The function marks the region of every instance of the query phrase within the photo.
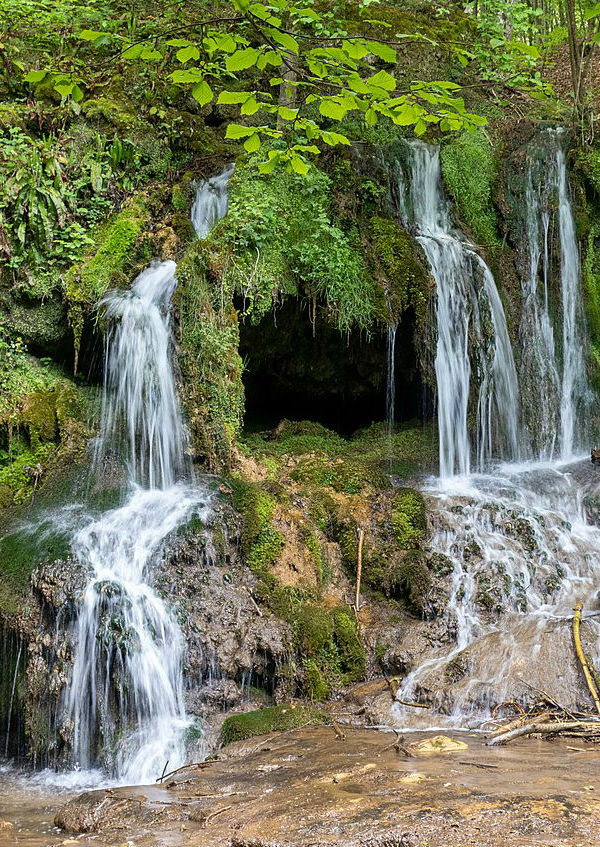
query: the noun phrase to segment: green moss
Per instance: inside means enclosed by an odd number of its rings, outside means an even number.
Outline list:
[[[423,554],[417,551],[411,551],[403,556],[392,578],[392,594],[404,599],[410,609],[417,614],[424,614],[427,609],[428,596],[431,586],[431,575],[424,558]]]
[[[588,329],[588,335],[590,342],[590,354],[592,370],[596,387],[600,391],[600,224],[595,224],[588,235],[585,256],[582,268],[586,302],[585,310]]]
[[[330,487],[349,496],[360,494],[364,489],[369,488],[383,490],[390,487],[389,478],[383,471],[358,461],[345,461],[341,459],[332,460],[326,456],[315,457],[309,456],[300,460],[291,474],[291,478],[300,483],[308,483],[322,487]]]
[[[270,568],[278,558],[283,542],[282,536],[275,528],[272,523],[275,506],[275,499],[258,485],[234,478],[230,481],[234,508],[241,513],[243,519],[242,540],[242,548],[247,566],[257,575],[264,578],[268,576]]]
[[[324,651],[332,642],[335,626],[334,621],[329,613],[321,607],[314,604],[303,604],[299,610],[294,623],[296,644],[305,656],[313,657]]]
[[[313,701],[322,701],[327,699],[331,693],[331,689],[324,677],[320,669],[312,658],[304,661],[304,671],[305,675],[304,686],[304,691],[306,696]]]
[[[224,721],[221,731],[221,740],[223,744],[228,744],[268,733],[284,731],[299,727],[328,724],[332,721],[327,714],[310,706],[288,704],[273,706],[237,715],[231,715]]]
[[[493,202],[497,181],[497,164],[493,149],[483,132],[463,133],[450,139],[441,148],[441,167],[445,185],[456,205],[460,219],[468,227],[476,241],[483,246],[499,246],[497,218]]]
[[[395,493],[392,508],[392,524],[395,540],[400,549],[404,550],[417,548],[421,543],[427,527],[426,506],[422,495],[414,489],[408,488],[400,488]]]
[[[70,551],[70,539],[68,533],[59,529],[50,516],[40,520],[36,519],[16,526],[0,538],[0,609],[10,613],[18,612],[24,595],[28,588],[30,576],[33,570],[42,563],[66,558]]]
[[[71,268],[65,277],[65,294],[69,309],[69,320],[73,329],[76,352],[79,348],[85,315],[89,314],[109,287],[123,285],[130,281],[126,271],[131,270],[135,256],[134,247],[149,221],[150,216],[143,196],[136,196],[127,202],[121,211],[112,218],[96,235],[93,255]]]
[[[383,317],[388,321],[390,308],[394,322],[398,322],[407,309],[412,308],[415,315],[417,332],[424,331],[430,294],[430,276],[419,256],[414,238],[395,221],[387,218],[373,217],[370,222],[373,260],[376,275],[383,283],[388,293],[388,306]]]
[[[203,243],[195,243],[178,264],[178,288],[175,299],[179,319],[180,361],[183,377],[183,398],[196,449],[211,470],[221,472],[229,467],[234,443],[241,427],[244,404],[244,391],[241,377],[243,365],[238,352],[239,334],[237,315],[220,284],[219,257]]]
[[[339,667],[345,684],[356,682],[364,678],[366,669],[366,661],[364,644],[357,631],[356,621],[345,608],[341,607],[333,611],[334,629],[334,639],[339,659]]]
[[[130,131],[138,126],[140,121],[139,113],[132,108],[132,103],[116,98],[105,96],[86,100],[83,104],[83,113],[90,120],[101,120],[122,131]]]

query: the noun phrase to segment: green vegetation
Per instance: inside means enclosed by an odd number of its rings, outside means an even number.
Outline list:
[[[468,227],[477,243],[485,247],[494,247],[499,245],[497,220],[493,202],[496,193],[497,173],[497,163],[495,153],[489,141],[483,133],[468,134],[464,132],[441,146],[441,166],[445,184],[456,205],[460,219]]]
[[[71,268],[66,276],[65,293],[69,306],[69,318],[73,330],[76,350],[79,349],[85,314],[89,314],[109,287],[122,287],[128,283],[135,255],[134,247],[148,222],[149,216],[143,197],[133,197],[118,214],[98,231],[93,243],[93,254],[79,264]]]
[[[238,741],[242,741],[255,736],[307,726],[317,726],[330,723],[331,719],[326,713],[311,707],[298,704],[284,704],[240,714],[229,715],[225,720],[221,729],[221,741],[225,745]]]
[[[329,176],[314,168],[305,177],[279,172],[270,176],[260,175],[252,161],[239,167],[232,180],[229,213],[223,225],[216,232],[214,238],[225,241],[235,258],[226,265],[225,277],[230,288],[243,299],[243,317],[256,321],[273,308],[274,303],[289,295],[304,296],[315,304],[319,301],[341,330],[371,327],[378,307],[377,292],[366,267],[357,230],[342,231],[332,212],[332,182]]]
[[[203,456],[211,470],[222,471],[230,467],[232,446],[243,422],[244,394],[241,378],[243,367],[238,351],[239,335],[237,315],[229,298],[223,296],[218,255],[214,253],[203,243],[195,243],[189,248],[178,265],[177,273],[179,284],[175,300],[179,318],[180,361],[183,375],[183,398],[197,451]]]

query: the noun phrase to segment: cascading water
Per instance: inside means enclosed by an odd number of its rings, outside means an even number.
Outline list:
[[[413,230],[426,255],[437,284],[437,347],[435,360],[441,477],[467,476],[471,469],[471,448],[468,425],[469,405],[474,382],[477,386],[477,414],[476,465],[481,469],[495,455],[516,459],[519,451],[518,421],[519,407],[517,376],[503,308],[492,274],[477,252],[451,225],[449,207],[443,194],[438,148],[419,142],[409,144],[407,169],[400,169],[400,209],[406,226]]]
[[[115,457],[127,467],[127,498],[123,505],[107,512],[77,531],[71,544],[75,557],[90,568],[91,578],[86,587],[74,627],[75,661],[66,700],[67,721],[72,729],[74,762],[85,769],[100,763],[122,781],[139,783],[153,780],[166,763],[175,768],[184,761],[186,720],[183,698],[183,639],[175,617],[151,586],[151,564],[167,536],[195,513],[205,520],[209,509],[209,492],[195,482],[185,459],[185,430],[175,388],[171,356],[170,300],[176,285],[174,262],[155,262],[135,280],[130,291],[110,292],[100,304],[111,326],[106,341],[105,386],[100,434],[94,462],[97,475]],[[232,169],[199,187],[194,207],[194,223],[201,233],[227,211],[226,188]]]
[[[406,677],[397,697],[403,701],[426,700],[434,707],[436,716],[396,704],[396,723],[411,727],[441,724],[476,726],[489,715],[490,708],[509,699],[531,699],[531,685],[552,692],[559,702],[574,703],[580,681],[572,650],[569,627],[576,601],[593,610],[597,606],[600,527],[590,524],[586,507],[597,499],[600,486],[591,463],[572,460],[583,425],[583,414],[589,393],[585,378],[578,253],[560,133],[553,133],[551,153],[528,170],[527,213],[530,267],[523,285],[522,339],[524,347],[521,372],[539,376],[535,386],[524,382],[523,395],[536,391],[539,428],[531,442],[539,457],[527,463],[488,467],[495,450],[491,422],[499,410],[490,405],[491,387],[512,404],[510,419],[502,424],[514,448],[518,444],[516,375],[501,306],[491,275],[485,290],[496,336],[494,364],[480,373],[478,408],[478,475],[469,476],[466,418],[470,376],[469,351],[481,341],[476,296],[459,250],[470,251],[450,234],[450,246],[440,247],[446,220],[435,206],[436,166],[414,162],[410,187],[412,220],[438,283],[438,344],[436,366],[438,381],[441,452],[452,437],[446,430],[454,423],[453,465],[441,454],[441,481],[432,481],[426,488],[433,528],[430,547],[450,594],[442,616],[447,630],[443,643]],[[562,350],[557,353],[549,303],[551,198],[555,193],[561,256]],[[600,625],[592,618],[585,626],[600,650]],[[417,146],[417,157],[433,159],[436,153]],[[559,451],[563,464],[549,461]]]
[[[547,130],[542,132],[527,155],[526,225],[529,254],[529,266],[522,282],[522,306],[520,331],[522,396],[526,399],[523,412],[529,433],[530,454],[547,459],[558,457],[565,460],[571,457],[581,441],[586,422],[590,397],[585,368],[585,338],[580,287],[580,262],[573,215],[569,197],[568,180],[562,130]],[[551,234],[556,231],[560,248],[558,266],[560,291],[553,311],[550,305],[552,251]]]
[[[218,220],[226,215],[228,207],[228,184],[234,170],[234,164],[229,164],[221,174],[200,183],[196,193],[196,197],[191,210],[191,217],[194,228],[200,240],[205,238]]]
[[[585,422],[584,412],[589,396],[585,366],[583,323],[581,311],[579,252],[569,194],[567,172],[564,151],[559,144],[556,156],[556,164],[558,191],[558,212],[561,248],[561,278],[563,333],[563,366],[560,411],[560,454],[563,459],[571,457],[582,435],[577,429]]]

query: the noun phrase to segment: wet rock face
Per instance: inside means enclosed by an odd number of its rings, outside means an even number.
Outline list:
[[[203,715],[237,705],[243,697],[245,687],[251,686],[265,689],[270,694],[275,694],[278,683],[278,669],[285,664],[290,652],[291,632],[288,624],[259,607],[252,596],[257,579],[242,562],[237,547],[239,532],[237,517],[223,506],[219,506],[209,528],[191,525],[183,528],[170,542],[167,550],[155,569],[155,586],[172,607],[182,629],[187,643],[185,674],[187,688],[186,701],[190,710]]]

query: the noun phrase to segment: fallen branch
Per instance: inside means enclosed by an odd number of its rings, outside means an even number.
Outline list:
[[[497,769],[500,765],[493,764],[483,763],[472,761],[459,761],[459,764],[471,766],[482,769]]]
[[[233,807],[229,805],[217,810],[207,815],[202,822],[202,827],[206,827],[211,820],[221,814],[227,811]]]
[[[586,681],[589,690],[596,707],[597,712],[600,714],[600,696],[581,643],[580,628],[582,609],[582,603],[577,603],[574,609],[573,628],[573,635],[576,653],[582,668]]]
[[[496,735],[488,740],[485,746],[496,746],[504,744],[517,738],[527,735],[537,734],[544,735],[571,732],[577,730],[578,735],[600,736],[600,721],[560,721],[545,723],[540,723],[536,721]]]
[[[360,610],[360,592],[361,586],[362,564],[362,556],[364,537],[364,531],[361,527],[358,531],[357,564],[357,571],[356,586],[354,610],[357,617]]]
[[[401,700],[403,699],[396,699],[395,703],[396,702],[403,706],[410,707],[425,709],[431,709],[431,705],[416,702]]]

